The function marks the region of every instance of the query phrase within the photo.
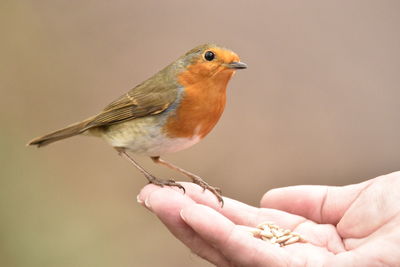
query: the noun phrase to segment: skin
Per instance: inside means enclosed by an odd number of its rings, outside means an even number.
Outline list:
[[[211,193],[203,190],[198,186],[190,183],[183,183],[187,194],[183,194],[178,189],[148,185],[143,188],[138,196],[138,202],[156,214],[173,235],[199,256],[218,266],[400,266],[400,192],[400,172],[395,172],[357,184],[339,187],[325,186],[295,186],[270,190],[262,198],[260,208],[253,207],[232,199],[224,198],[225,205],[222,209]],[[254,226],[265,221],[273,221],[279,226],[299,233],[307,239],[307,243],[297,243],[280,248],[249,235],[239,225]]]

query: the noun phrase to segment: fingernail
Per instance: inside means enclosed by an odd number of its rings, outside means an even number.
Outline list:
[[[139,204],[143,204],[143,200],[140,198],[140,194],[138,195],[137,195],[136,199]]]
[[[186,219],[183,214],[183,210],[180,211],[180,216],[182,220],[186,222]]]
[[[144,202],[145,206],[149,209],[151,210],[151,206],[149,200],[149,198],[147,198]]]

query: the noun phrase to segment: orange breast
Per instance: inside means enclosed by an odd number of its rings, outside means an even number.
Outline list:
[[[199,80],[194,82],[192,77],[188,76],[189,74],[184,72],[180,75],[179,80],[180,84],[184,86],[184,91],[181,101],[178,105],[175,115],[171,116],[168,120],[165,128],[164,128],[169,137],[183,137],[190,138],[196,136],[200,136],[201,139],[210,132],[222,115],[226,101],[226,90],[227,84],[234,72],[228,71],[222,71],[213,77]]]

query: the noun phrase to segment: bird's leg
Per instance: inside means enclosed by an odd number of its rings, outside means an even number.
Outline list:
[[[149,183],[150,183],[161,186],[161,187],[166,186],[175,186],[181,189],[185,192],[185,191],[184,187],[180,184],[171,179],[170,180],[166,180],[160,179],[154,176],[148,172],[142,167],[126,152],[125,148],[121,147],[114,147],[118,152],[120,156],[121,156],[126,159],[130,162],[148,179]]]
[[[163,165],[168,167],[169,168],[179,172],[183,174],[191,179],[193,183],[197,184],[203,188],[203,190],[208,190],[213,193],[222,204],[223,206],[223,201],[220,188],[215,187],[211,186],[200,177],[179,167],[168,162],[164,160],[159,157],[151,157],[151,158],[155,163]]]

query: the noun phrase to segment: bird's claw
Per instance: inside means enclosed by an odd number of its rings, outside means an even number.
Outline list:
[[[183,190],[184,193],[186,193],[186,191],[184,187],[180,184],[175,181],[176,180],[170,179],[166,180],[155,178],[157,177],[152,176],[149,180],[149,183],[157,185],[161,187],[165,186],[178,187],[178,188]]]
[[[192,182],[196,184],[203,188],[203,193],[206,189],[207,190],[214,194],[215,196],[221,204],[221,207],[223,207],[224,203],[222,196],[222,192],[220,188],[216,187],[214,187],[208,184],[208,183],[201,179],[192,180],[194,181]]]

